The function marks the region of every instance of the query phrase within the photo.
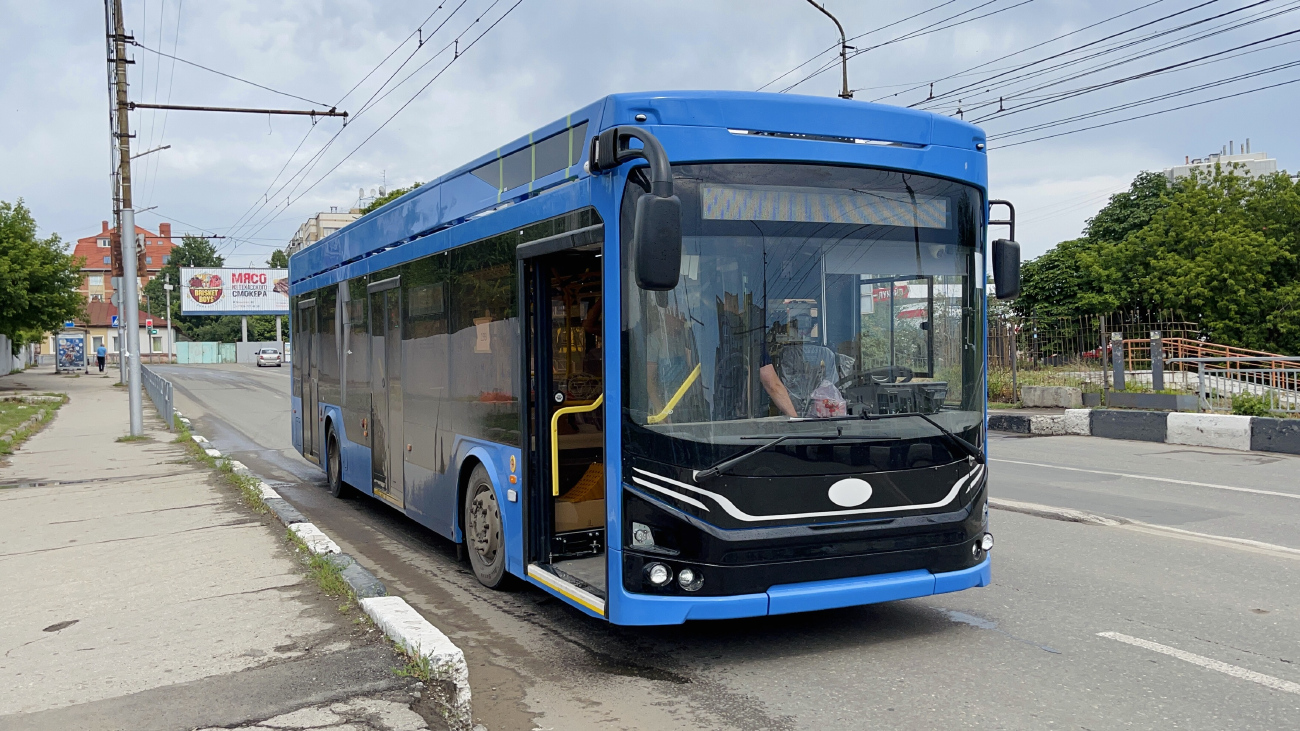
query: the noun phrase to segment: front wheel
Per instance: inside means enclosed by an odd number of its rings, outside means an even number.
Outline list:
[[[347,496],[347,487],[341,477],[341,458],[338,439],[332,427],[328,431],[326,440],[327,462],[327,483],[330,494],[337,498],[343,498]]]
[[[471,566],[477,579],[488,588],[499,588],[505,576],[505,548],[502,521],[498,502],[487,470],[479,464],[472,472],[466,494],[463,527]]]

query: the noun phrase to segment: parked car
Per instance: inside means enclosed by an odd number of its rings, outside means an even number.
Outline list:
[[[280,368],[283,364],[282,357],[280,351],[274,348],[261,348],[256,355],[256,365],[259,367],[273,365]]]

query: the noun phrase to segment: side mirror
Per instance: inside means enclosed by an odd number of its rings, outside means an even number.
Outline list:
[[[1020,292],[1020,245],[1014,241],[1003,239],[993,241],[992,260],[992,267],[997,299],[1001,300],[1017,298]]]
[[[644,194],[637,200],[632,241],[635,258],[635,275],[638,286],[642,289],[652,291],[665,291],[674,289],[679,282],[682,251],[681,202],[677,196],[662,197],[652,194]]]

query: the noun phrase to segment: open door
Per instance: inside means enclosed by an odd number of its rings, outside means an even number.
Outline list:
[[[605,452],[603,293],[600,241],[583,243],[579,245],[525,259],[521,275],[526,317],[526,372],[529,407],[527,416],[529,475],[528,485],[529,575],[603,615],[607,580],[605,545]]]
[[[372,489],[375,495],[400,508],[404,506],[404,456],[405,452],[402,405],[400,277],[394,277],[367,285],[371,311],[370,323],[372,407],[370,435],[371,443]]]
[[[317,313],[315,297],[299,301],[298,306],[298,337],[293,358],[300,359],[300,366],[298,373],[301,380],[300,387],[302,402],[302,425],[303,455],[319,464],[319,437],[318,394],[319,374],[318,370]]]

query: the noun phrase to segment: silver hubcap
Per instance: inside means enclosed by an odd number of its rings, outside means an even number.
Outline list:
[[[501,537],[499,508],[493,491],[489,488],[481,490],[475,494],[470,506],[469,534],[472,547],[485,563],[490,564],[494,562],[501,545]]]

